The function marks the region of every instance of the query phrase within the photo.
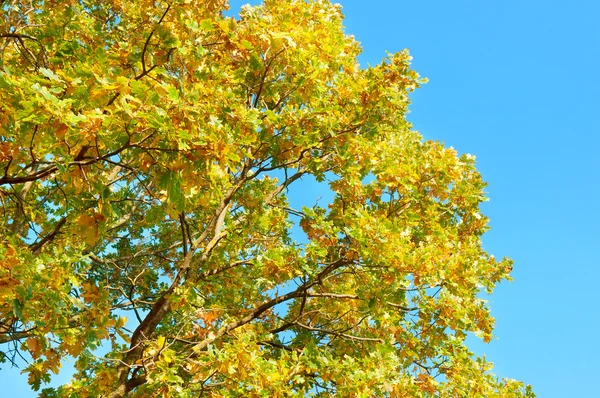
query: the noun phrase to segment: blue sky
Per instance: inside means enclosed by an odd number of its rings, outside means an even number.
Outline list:
[[[484,238],[484,247],[497,257],[510,256],[515,260],[514,282],[501,284],[490,298],[492,313],[497,318],[496,337],[489,345],[473,340],[472,349],[494,362],[496,375],[525,380],[541,398],[586,397],[597,396],[597,361],[600,356],[597,284],[600,280],[600,208],[597,202],[600,192],[600,25],[597,21],[600,3],[592,0],[551,1],[525,0],[432,0],[414,1],[392,0],[341,0],[346,18],[347,33],[354,35],[363,45],[362,66],[378,63],[387,51],[393,52],[409,48],[414,58],[413,67],[431,81],[413,94],[410,119],[425,138],[439,140],[461,152],[474,154],[488,187],[490,202],[484,205],[483,212],[491,218],[492,229]],[[36,396],[25,391],[26,379],[4,367],[0,373],[3,394],[26,398]],[[249,1],[231,0],[233,11]]]
[[[599,241],[600,209],[597,203],[600,192],[600,25],[597,21],[600,5],[597,1],[475,0],[431,1],[373,0],[368,1],[342,0],[348,33],[354,34],[363,46],[362,65],[378,63],[385,51],[395,52],[408,47],[414,57],[413,67],[430,82],[414,93],[409,119],[425,138],[439,140],[459,151],[476,155],[479,169],[487,182],[490,200],[482,209],[491,219],[492,230],[484,237],[484,248],[498,257],[509,256],[515,260],[514,282],[501,284],[490,299],[493,314],[497,319],[496,338],[489,344],[474,342],[472,348],[494,362],[496,374],[530,382],[540,398],[597,396],[597,360],[600,356],[597,284],[600,279]]]

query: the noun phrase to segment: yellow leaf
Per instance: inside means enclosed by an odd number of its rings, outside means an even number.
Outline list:
[[[87,282],[82,285],[83,291],[81,295],[86,303],[90,303],[94,301],[98,298],[99,289],[96,285],[92,283]]]

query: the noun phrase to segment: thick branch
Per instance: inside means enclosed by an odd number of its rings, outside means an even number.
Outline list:
[[[171,310],[170,297],[175,289],[180,285],[189,271],[195,252],[212,232],[212,238],[204,247],[199,262],[203,263],[208,259],[212,251],[228,231],[224,229],[224,222],[231,206],[232,198],[248,179],[247,172],[251,164],[247,164],[242,172],[239,180],[227,193],[216,210],[214,215],[202,234],[191,243],[175,277],[167,290],[156,302],[148,314],[132,334],[130,348],[117,371],[117,375],[119,382],[119,387],[110,394],[109,398],[121,398],[128,390],[124,389],[131,370],[131,365],[142,357],[145,341],[151,338],[157,326]],[[294,291],[264,303],[246,316],[221,328],[215,335],[198,343],[196,349],[201,350],[225,334],[257,318],[271,308],[278,304],[296,297],[302,297],[308,289],[321,282],[322,277],[345,264],[345,260],[339,260],[326,266],[320,274],[316,276],[314,281],[304,284]],[[271,192],[264,201],[268,204],[287,187],[302,176],[306,171],[300,170]],[[209,276],[213,274],[209,272],[204,276]]]

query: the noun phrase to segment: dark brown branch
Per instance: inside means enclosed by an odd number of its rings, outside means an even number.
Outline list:
[[[22,34],[10,33],[3,33],[5,34],[0,34],[0,38],[6,38],[23,39],[23,38],[32,40],[37,41],[37,39],[31,36],[26,35]]]
[[[30,329],[26,330],[17,331],[13,331],[14,324],[17,320],[15,317],[12,321],[12,324],[8,325],[0,322],[0,344],[4,344],[6,343],[18,341],[22,339],[30,337],[32,332],[35,328]]]
[[[155,65],[151,67],[152,68],[147,69],[145,59],[149,44],[152,37],[156,30],[156,26],[150,33],[147,38],[144,44],[142,51],[141,58],[142,68],[142,72],[139,76],[134,79],[138,80],[149,73],[153,69],[157,66]],[[171,7],[171,4],[169,4],[161,17],[158,22],[157,26],[161,24],[163,20],[166,16]]]
[[[285,51],[285,48],[284,48],[274,55],[265,66],[265,68],[262,75],[261,80],[258,91],[254,100],[253,104],[253,108],[257,108],[262,93],[265,82],[266,77],[271,66],[273,62],[279,55]]]
[[[8,172],[8,171],[13,160],[13,157],[9,155],[8,162],[4,168],[4,174],[2,178],[7,178]]]
[[[31,252],[35,253],[39,250],[47,243],[53,240],[67,220],[67,218],[63,216],[58,222],[54,228],[52,232],[47,235],[38,242],[36,242],[29,247],[31,251]]]
[[[25,176],[15,177],[10,177],[6,175],[0,178],[0,185],[11,184],[11,185],[35,181],[50,175],[58,170],[58,166],[54,165],[50,165],[36,172]],[[113,151],[97,157],[87,159],[77,160],[69,163],[69,166],[84,166],[93,164],[119,154],[126,149],[134,146],[138,144],[130,144],[129,139],[128,142],[120,148]]]
[[[34,142],[38,129],[38,125],[37,124],[34,128],[31,140],[29,149],[30,155],[31,158],[33,163],[36,163],[37,161],[33,152],[33,148]]]
[[[185,223],[185,213],[181,213],[179,216],[182,236],[182,240],[183,256],[187,256],[188,249],[187,248],[187,235]]]
[[[0,185],[9,184],[17,184],[29,182],[38,180],[47,176],[55,172],[58,168],[53,165],[26,176],[16,177],[10,177],[6,175],[0,178]]]
[[[309,293],[308,296],[309,297],[335,298],[338,299],[347,299],[364,300],[359,297],[360,296],[354,295],[344,294],[326,293]]]
[[[119,385],[109,396],[111,398],[116,397],[120,398],[125,396],[129,392],[135,388],[147,382],[145,376],[137,376]]]
[[[25,34],[9,33],[0,34],[0,38],[11,38],[18,42],[25,53],[21,53],[28,62],[32,64],[36,69],[39,67],[38,59],[25,44],[23,39],[31,40],[36,42],[40,48],[41,52],[41,60],[44,67],[46,63],[46,53],[45,48],[40,41],[36,38]],[[18,49],[20,52],[22,51],[19,47]]]

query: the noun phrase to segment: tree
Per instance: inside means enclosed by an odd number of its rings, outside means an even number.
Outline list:
[[[503,397],[534,396],[529,387],[510,379],[497,380],[485,359],[475,358],[464,343],[469,331],[489,342],[494,321],[479,293],[510,277],[511,260],[497,261],[482,249],[480,240],[488,220],[478,212],[485,188],[472,158],[436,142],[424,141],[405,119],[410,93],[422,83],[406,51],[390,55],[379,65],[363,69],[358,66],[359,43],[343,32],[341,7],[322,0],[269,0],[257,7],[244,6],[238,18],[224,17],[225,1],[11,0],[0,2],[0,196],[3,218],[0,228],[0,339],[3,361],[15,362],[21,352],[31,357],[25,368],[31,385],[38,390],[68,355],[77,359],[74,380],[57,390],[45,389],[42,395],[83,397],[210,396],[460,396]],[[306,202],[304,207],[292,208],[289,198],[300,198],[310,177],[333,196],[329,203]]]

